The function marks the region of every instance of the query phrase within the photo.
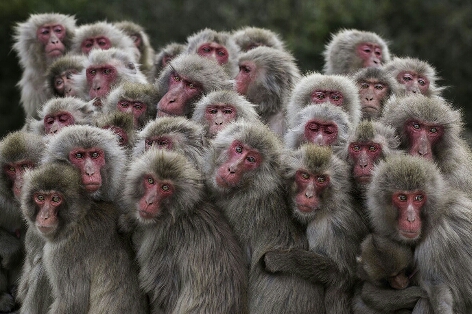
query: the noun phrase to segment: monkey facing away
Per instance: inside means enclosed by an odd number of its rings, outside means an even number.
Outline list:
[[[242,52],[246,52],[257,47],[261,46],[265,46],[274,48],[280,50],[285,50],[285,44],[278,34],[268,29],[247,26],[237,30],[233,31],[232,36],[234,40],[239,47]]]
[[[95,122],[95,126],[104,129],[109,129],[117,136],[119,145],[125,149],[129,153],[131,153],[133,147],[137,136],[133,116],[123,112],[118,111],[107,114],[103,114],[96,118]]]
[[[162,70],[166,67],[168,63],[180,54],[186,49],[186,45],[178,43],[172,42],[161,48],[158,53],[154,57],[153,66],[150,71],[148,77],[149,82],[153,83],[159,76]]]

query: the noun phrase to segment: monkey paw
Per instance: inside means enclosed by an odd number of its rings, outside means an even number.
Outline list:
[[[263,266],[265,270],[271,273],[282,272],[286,270],[284,266],[288,263],[290,263],[290,258],[288,255],[286,250],[272,250],[274,251],[269,251],[264,254],[263,261]]]

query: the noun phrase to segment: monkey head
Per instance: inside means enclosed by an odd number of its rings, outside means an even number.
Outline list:
[[[240,29],[233,32],[232,36],[234,40],[239,47],[242,52],[246,52],[257,47],[261,46],[265,46],[281,50],[285,50],[285,45],[278,34],[268,29],[261,28],[255,27],[244,27]]]
[[[150,81],[154,81],[157,77],[158,78],[162,70],[166,67],[168,63],[185,50],[186,46],[182,44],[176,43],[170,43],[162,48],[154,57],[153,66],[149,75]]]
[[[126,113],[116,111],[106,114],[102,115],[95,121],[95,125],[100,128],[104,129],[108,129],[112,131],[116,136],[118,140],[119,145],[122,147],[131,149],[134,145],[136,134],[133,117]]]
[[[47,76],[47,80],[46,85],[53,95],[59,97],[74,96],[78,96],[78,92],[76,89],[76,87],[72,81],[73,74],[78,74],[83,70],[86,57],[79,55],[66,55],[56,59],[48,68],[46,76]]]

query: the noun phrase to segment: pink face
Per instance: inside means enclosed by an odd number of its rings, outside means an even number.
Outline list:
[[[329,186],[330,179],[328,175],[324,174],[314,174],[301,169],[296,172],[295,179],[295,183],[297,188],[295,198],[295,203],[299,212],[306,213],[314,212],[315,210],[319,209],[320,196],[322,192],[325,188]]]
[[[3,171],[10,180],[12,184],[12,190],[14,195],[18,200],[20,199],[21,191],[24,182],[23,177],[26,170],[34,168],[34,164],[27,160],[4,164]]]
[[[314,119],[307,122],[305,126],[304,137],[307,142],[313,143],[320,146],[330,146],[336,143],[338,136],[338,129],[337,125],[333,122],[329,121],[323,121]]]
[[[203,57],[204,57],[216,60],[220,65],[226,64],[228,62],[229,56],[227,49],[222,45],[218,44],[214,42],[208,42],[210,43],[205,43],[200,46],[197,51],[197,54]]]
[[[94,192],[100,189],[102,185],[102,179],[101,170],[104,165],[105,167],[105,155],[103,150],[99,148],[91,148],[87,149],[83,148],[78,148],[73,150],[69,154],[69,161],[74,165],[79,168],[81,173],[82,181],[87,191]]]
[[[48,192],[40,192],[34,193],[34,201],[38,209],[35,222],[36,227],[42,234],[46,235],[51,233],[55,231],[59,224],[58,215],[61,205],[63,202],[63,197],[61,193],[56,191],[52,191]]]
[[[163,149],[172,150],[174,146],[172,138],[168,136],[163,135],[161,136],[156,136],[150,137],[145,139],[145,150],[147,150],[153,147],[160,149]]]
[[[225,188],[231,188],[237,186],[245,173],[250,172],[258,168],[262,162],[262,156],[259,151],[241,143],[240,141],[234,140],[228,150],[228,160],[218,168],[215,179],[218,186]]]
[[[401,271],[397,274],[393,276],[388,277],[387,280],[389,283],[390,287],[397,290],[401,290],[406,288],[410,285],[410,280],[409,276],[406,275],[405,270],[404,268],[402,271]]]
[[[53,114],[47,115],[46,115],[44,119],[44,126],[45,134],[54,134],[58,133],[61,129],[67,126],[72,125],[76,122],[75,121],[74,117],[68,112],[62,111],[59,112]]]
[[[117,72],[115,67],[111,65],[101,65],[97,66],[90,66],[86,71],[86,76],[89,88],[89,95],[90,99],[103,97],[107,95],[110,91],[117,78]]]
[[[379,159],[382,155],[382,148],[380,144],[372,142],[352,142],[349,146],[349,151],[348,151],[350,159],[354,162],[353,176],[357,183],[365,184],[370,183],[372,175],[372,171],[374,167],[377,163]]]
[[[413,71],[403,71],[398,74],[396,79],[400,84],[404,85],[407,93],[416,94],[420,94],[427,95],[428,93],[430,82],[427,77],[419,74]]]
[[[61,56],[65,53],[65,47],[63,41],[66,36],[66,30],[64,26],[60,24],[44,24],[37,29],[37,37],[40,42],[44,45],[44,51],[48,59],[54,59]]]
[[[53,85],[54,90],[57,94],[58,95],[63,97],[70,96],[76,96],[77,92],[73,89],[73,85],[71,80],[73,74],[78,74],[77,70],[73,69],[71,69],[61,73],[61,74],[54,77],[54,87]]]
[[[91,37],[84,40],[81,44],[81,51],[86,55],[88,55],[92,49],[96,49],[107,50],[111,48],[112,47],[111,42],[107,37],[103,36],[98,36],[96,37]]]
[[[382,48],[378,45],[369,42],[365,42],[357,45],[356,50],[356,54],[362,61],[362,65],[364,68],[371,67],[380,67],[382,64]]]
[[[319,104],[328,102],[334,105],[338,106],[342,106],[344,103],[344,98],[342,93],[338,91],[316,90],[312,92],[311,97],[312,102]]]
[[[141,127],[140,123],[139,122],[139,118],[145,114],[147,106],[143,102],[139,101],[134,101],[125,99],[121,99],[118,103],[117,105],[117,109],[122,112],[124,112],[132,115],[135,127]]]
[[[199,83],[190,81],[189,79],[184,76],[175,73],[169,76],[169,85],[167,93],[162,97],[157,106],[158,112],[157,117],[168,116],[185,116],[189,114],[191,109],[190,104],[203,93],[203,88]]]
[[[421,234],[422,221],[421,220],[421,210],[426,201],[426,194],[422,191],[397,191],[392,196],[392,200],[393,206],[398,210],[397,227],[398,231],[401,236],[410,240],[417,239]]]
[[[423,123],[419,121],[408,121],[405,125],[405,130],[407,134],[409,141],[409,154],[423,157],[433,161],[434,158],[433,153],[433,149],[438,140],[440,140],[444,132],[443,127],[438,125],[427,123]]]
[[[206,122],[209,127],[208,136],[213,137],[220,131],[230,123],[236,120],[237,116],[237,112],[234,106],[223,104],[215,104],[207,106],[205,113],[205,118]]]
[[[174,194],[174,186],[171,181],[163,180],[157,180],[154,176],[149,174],[143,177],[142,182],[144,189],[144,195],[140,199],[137,205],[138,211],[139,216],[143,219],[153,219],[159,216],[162,212],[162,202],[167,199]]]
[[[117,137],[118,138],[119,146],[123,147],[128,145],[129,141],[128,135],[127,134],[124,129],[121,128],[116,126],[110,125],[111,126],[106,126],[102,128],[104,129],[108,129],[112,131]]]
[[[383,103],[389,92],[389,88],[386,84],[382,83],[375,79],[366,79],[359,83],[358,82],[359,90],[359,95],[361,103],[363,113],[365,117],[377,117],[380,115]]]
[[[258,73],[256,64],[251,61],[244,61],[239,63],[239,72],[235,79],[235,89],[239,94],[243,95],[247,95],[248,90],[251,84],[256,78]]]

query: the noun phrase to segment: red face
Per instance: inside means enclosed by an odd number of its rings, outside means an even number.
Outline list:
[[[34,164],[29,161],[26,160],[5,164],[3,168],[3,171],[10,180],[12,184],[12,190],[14,195],[18,200],[20,199],[21,191],[24,182],[23,179],[24,173],[26,170],[34,168]]]
[[[398,74],[396,79],[400,84],[404,85],[407,93],[427,95],[429,88],[430,82],[427,77],[419,74],[413,71],[403,71]]]
[[[74,124],[75,120],[73,116],[68,112],[61,111],[63,112],[59,112],[45,116],[44,121],[44,126],[45,134],[54,134],[58,133],[61,129],[67,126]]]
[[[112,131],[118,138],[119,146],[123,147],[127,145],[128,145],[129,141],[128,136],[124,129],[121,128],[116,126],[110,125],[111,126],[106,126],[102,128],[104,129],[108,129]]]
[[[397,191],[392,196],[392,200],[393,206],[398,210],[398,217],[397,228],[401,236],[410,240],[417,239],[421,234],[422,221],[421,220],[421,210],[426,201],[426,194],[422,191]]]
[[[365,184],[369,183],[371,181],[372,171],[374,166],[382,155],[382,148],[380,144],[372,142],[354,142],[349,145],[349,155],[350,159],[354,162],[353,175],[354,178],[358,183]]]
[[[60,24],[44,24],[37,29],[37,37],[40,42],[44,45],[44,50],[45,54],[48,59],[53,59],[63,55],[65,52],[65,47],[63,41],[66,35],[66,30],[64,26]]]
[[[145,139],[145,150],[147,150],[153,147],[160,149],[164,149],[171,150],[173,149],[173,139],[168,136],[153,136],[155,137],[150,137]]]
[[[334,105],[338,106],[342,106],[344,102],[344,98],[342,93],[338,91],[337,91],[316,90],[312,92],[311,97],[312,102],[319,104],[328,102]]]
[[[49,234],[57,229],[59,223],[58,218],[58,213],[60,208],[63,201],[63,197],[61,193],[56,191],[52,191],[48,192],[40,192],[34,193],[34,201],[38,208],[35,224],[37,229],[43,234]]]
[[[245,173],[250,172],[258,168],[262,162],[262,155],[256,150],[236,140],[235,140],[229,148],[228,153],[228,160],[218,168],[216,175],[216,182],[218,186],[225,188],[231,188],[236,186],[239,184],[242,177]]]
[[[235,89],[239,94],[243,95],[247,95],[248,90],[252,82],[256,79],[258,71],[257,72],[257,67],[255,63],[250,61],[244,61],[239,63],[239,72],[235,79]]]
[[[207,106],[205,113],[205,119],[209,128],[208,136],[213,137],[220,131],[230,123],[236,120],[237,116],[236,110],[234,106],[223,104],[215,104]]]
[[[359,95],[364,116],[365,117],[377,117],[381,114],[382,105],[389,92],[389,88],[386,84],[382,83],[375,79],[366,79],[359,83],[358,82],[359,90]]]
[[[216,60],[220,65],[226,64],[228,62],[229,56],[227,49],[223,46],[219,44],[212,42],[203,44],[198,48],[197,53],[200,56]]]
[[[54,77],[54,87],[53,85],[54,90],[57,94],[58,95],[63,97],[70,96],[76,96],[77,92],[73,89],[73,85],[71,79],[73,74],[78,74],[77,70],[73,69],[62,72],[61,74]]]
[[[329,121],[323,121],[314,119],[307,122],[305,126],[304,136],[306,141],[321,146],[331,146],[337,141],[338,137],[338,129],[337,125],[333,122]]]
[[[166,180],[160,180],[156,179],[153,175],[147,175],[142,179],[144,190],[144,195],[140,199],[138,205],[138,210],[139,216],[143,219],[153,219],[158,217],[162,212],[162,202],[170,197],[174,192],[174,185],[170,182]]]
[[[98,66],[90,66],[86,71],[86,76],[89,88],[89,95],[90,99],[102,97],[107,95],[110,91],[117,78],[117,72],[115,67],[111,65],[102,65]]]
[[[362,60],[362,65],[364,68],[371,67],[380,67],[382,64],[382,48],[378,45],[368,42],[364,42],[366,43],[361,43],[357,45],[356,49],[356,53],[358,57]]]
[[[105,159],[105,155],[103,150],[99,148],[91,148],[87,149],[83,148],[78,148],[69,152],[69,161],[74,165],[80,169],[82,180],[82,182],[87,190],[90,192],[94,192],[100,189],[102,185],[102,180],[101,169],[106,163]]]
[[[133,119],[135,127],[140,127],[143,125],[140,125],[139,120],[140,117],[143,116],[146,111],[147,105],[140,101],[134,101],[125,99],[121,99],[118,103],[117,105],[117,109],[122,112],[124,112],[133,115]]]
[[[443,127],[438,125],[427,123],[423,123],[420,121],[408,121],[405,126],[405,130],[407,134],[409,141],[409,154],[423,157],[433,161],[434,158],[432,149],[433,150],[434,146],[437,142],[443,136],[444,131]]]
[[[319,208],[320,198],[321,194],[329,184],[330,180],[328,175],[324,174],[314,174],[309,172],[301,169],[296,172],[295,179],[295,183],[297,188],[296,192],[295,201],[298,211],[304,213],[308,213],[313,212]]]
[[[191,81],[185,77],[175,73],[169,77],[169,87],[167,93],[162,97],[157,106],[158,112],[157,117],[168,116],[186,116],[191,111],[190,104],[203,93],[203,88],[199,83]]]
[[[110,41],[107,37],[103,36],[99,36],[95,37],[91,37],[86,39],[82,42],[81,47],[82,52],[86,55],[88,55],[92,49],[96,49],[107,50],[111,48],[112,46]]]

